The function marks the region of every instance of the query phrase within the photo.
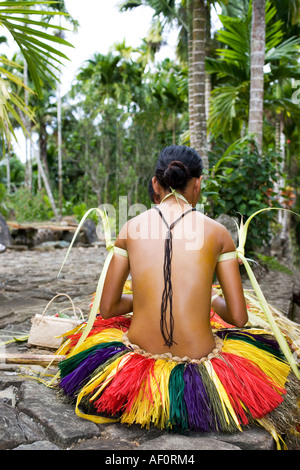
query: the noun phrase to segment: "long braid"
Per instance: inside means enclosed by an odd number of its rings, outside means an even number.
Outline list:
[[[173,245],[172,247],[173,236],[170,228],[167,233],[165,241],[164,260],[163,273],[164,271],[164,288],[162,296],[161,309],[161,313],[160,326],[163,337],[165,341],[165,345],[172,346],[173,342],[173,337],[174,321],[172,309],[172,301],[173,295],[171,275],[171,263],[173,252]],[[168,325],[166,319],[166,313],[168,301],[170,305],[170,330],[168,329]]]
[[[172,230],[177,222],[187,214],[190,212],[195,210],[195,208],[191,209],[184,213],[175,221],[169,227],[163,215],[158,207],[154,207],[157,209],[161,217],[168,229],[165,240],[164,251],[164,262],[163,266],[164,282],[164,288],[162,296],[161,309],[160,327],[162,335],[165,341],[165,345],[169,347],[176,343],[173,339],[174,326],[173,309],[173,293],[171,275],[171,264],[173,253],[173,237]],[[170,314],[169,327],[166,318],[166,311],[169,303],[170,309]]]

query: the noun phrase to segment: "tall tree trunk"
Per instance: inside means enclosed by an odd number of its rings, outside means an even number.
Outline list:
[[[172,141],[173,145],[176,145],[176,111],[173,111],[172,116]]]
[[[25,134],[25,186],[28,187],[31,192],[32,186],[32,172],[31,149],[31,140],[27,134]],[[24,69],[23,73],[25,86],[28,86],[28,66],[26,60],[24,60]],[[31,134],[30,129],[31,125],[28,116],[24,115],[24,119],[23,120],[28,134]],[[24,95],[25,93],[25,105],[28,106],[29,98],[28,91],[25,87]]]
[[[48,179],[45,170],[44,172],[43,164],[42,164],[39,152],[37,152],[36,156],[37,160],[38,168],[44,184],[49,200],[50,203],[55,216],[55,219],[58,219],[58,212],[55,203],[54,199]]]
[[[109,167],[110,155],[109,148],[109,144],[107,141],[107,145],[105,147],[105,164],[106,172],[104,186],[104,203],[108,203],[109,197],[109,185],[110,171]]]
[[[188,29],[188,100],[189,118],[189,122],[190,144],[192,148],[194,144],[194,135],[193,116],[194,112],[193,111],[193,32],[192,34],[193,26],[193,0],[187,0],[187,7]]]
[[[57,86],[57,110],[58,132],[58,143],[57,141],[58,147],[58,168],[59,190],[59,212],[61,218],[62,216],[62,208],[63,190],[63,186],[62,163],[62,133],[61,110],[61,90],[60,83],[58,83]]]
[[[60,82],[61,76],[61,69],[59,66],[59,79],[57,83],[57,109],[58,131],[58,168],[59,190],[59,209],[60,217],[62,217],[62,211],[63,189],[63,182],[62,159],[62,128],[61,105],[62,107],[61,98],[61,86]],[[64,35],[62,31],[59,31],[58,36],[60,38],[64,38]],[[59,25],[61,28],[61,17],[59,17]]]
[[[39,125],[39,143],[40,159],[42,163],[44,171],[46,173],[48,180],[50,176],[49,171],[47,159],[47,135],[46,126],[42,119],[41,118]]]
[[[265,61],[265,0],[253,0],[252,7],[252,20],[251,43],[251,70],[250,93],[249,122],[249,132],[254,134],[260,154],[262,150],[263,132],[263,108],[264,86],[264,71],[263,69]]]
[[[278,179],[275,185],[275,191],[279,194],[278,201],[284,208],[285,204],[285,200],[282,193],[285,182],[282,176],[284,172],[285,162],[285,154],[286,138],[284,132],[283,133],[284,127],[283,114],[282,112],[277,116],[276,127],[276,150],[280,153],[281,161],[279,165],[277,176]],[[282,229],[280,234],[280,238],[283,250],[288,242],[289,233],[289,221],[290,217],[288,211],[278,211],[278,223],[282,225]]]
[[[206,43],[205,47],[206,53],[206,57],[210,57],[212,48],[211,31],[211,6],[210,2],[207,2],[206,7]],[[208,119],[210,111],[210,103],[212,87],[212,77],[210,73],[205,73],[205,103],[206,123]],[[211,149],[211,146],[209,134],[207,134],[207,149],[208,153]]]
[[[115,136],[116,134],[116,161],[115,176],[116,196],[116,207],[118,207],[119,199],[119,127],[117,117],[115,127],[116,131]]]
[[[9,148],[8,148],[6,156],[6,168],[7,186],[7,193],[10,194],[11,190],[11,180],[10,163],[10,152]]]
[[[88,130],[88,126],[86,123],[84,130],[85,141],[84,148],[84,181],[87,182],[89,177],[89,139]],[[88,186],[86,183],[84,186],[84,202],[87,203],[88,199]]]
[[[203,164],[205,169],[209,168],[207,149],[207,130],[206,123],[205,100],[205,56],[206,34],[205,30],[206,22],[206,15],[205,0],[193,0],[193,62],[192,64],[193,70],[193,140],[191,146],[195,148],[203,159]]]

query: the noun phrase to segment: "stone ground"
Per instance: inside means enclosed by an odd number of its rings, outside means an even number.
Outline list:
[[[0,366],[0,450],[76,450],[135,451],[144,450],[159,451],[240,450],[275,450],[274,442],[268,433],[257,428],[249,428],[245,432],[234,435],[201,434],[195,433],[188,436],[176,436],[154,429],[147,430],[134,426],[128,427],[118,423],[97,425],[76,416],[73,406],[63,403],[54,390],[46,387],[30,375],[45,371],[41,366],[8,364],[1,360]],[[90,246],[77,246],[72,249],[61,276],[56,278],[67,249],[58,249],[51,245],[39,246],[31,250],[14,247],[0,254],[0,343],[12,338],[28,334],[31,324],[31,318],[37,313],[42,313],[49,300],[59,292],[67,293],[78,307],[87,315],[89,302],[95,289],[106,253],[102,243]],[[260,275],[260,283],[267,300],[287,313],[293,294],[293,278],[285,273],[261,271]],[[27,342],[14,342],[0,346],[0,353],[21,354],[29,351],[33,353],[50,353],[47,351],[29,347]],[[54,306],[46,313],[53,314],[58,303],[60,309],[69,307],[69,301],[61,297]],[[300,322],[299,308],[295,307],[293,320]],[[47,372],[54,375],[57,369],[51,367]],[[250,286],[245,279],[245,287]]]

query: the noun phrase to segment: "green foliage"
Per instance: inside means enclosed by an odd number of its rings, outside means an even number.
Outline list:
[[[76,217],[77,221],[80,222],[80,221],[88,210],[91,208],[89,207],[87,207],[86,203],[81,203],[81,204],[73,206],[73,213]],[[97,213],[92,212],[89,217],[91,219],[96,223],[98,223],[99,219]]]
[[[59,46],[72,46],[58,35],[45,32],[50,28],[60,32],[66,29],[44,20],[55,15],[65,15],[65,13],[45,10],[43,6],[51,5],[54,9],[55,1],[17,1],[0,1],[0,19],[1,25],[12,37],[26,61],[28,66],[28,71],[34,86],[34,90],[23,83],[23,71],[21,65],[0,55],[0,98],[2,106],[0,112],[0,133],[4,140],[10,143],[12,135],[16,140],[14,120],[25,134],[28,132],[24,123],[24,116],[32,122],[34,115],[33,111],[23,100],[19,91],[14,91],[16,87],[24,89],[33,95],[35,91],[38,96],[42,97],[44,83],[50,83],[53,87],[57,80],[57,73],[62,62],[67,56],[59,50]]]
[[[293,272],[284,265],[279,262],[274,256],[269,256],[263,255],[260,253],[254,252],[255,255],[266,268],[273,271],[277,271],[282,272],[289,275],[293,275]]]
[[[9,214],[9,209],[6,202],[6,189],[4,185],[5,184],[0,183],[0,213],[6,218]]]
[[[224,47],[215,49],[214,53],[215,57],[206,57],[206,71],[212,75],[213,89],[211,94],[210,113],[207,125],[210,133],[216,138],[221,135],[225,141],[230,142],[239,138],[243,130],[248,124],[250,88],[250,76],[252,5],[250,1],[247,13],[239,17],[220,15],[219,18],[222,23],[222,28],[216,32],[217,39]],[[276,18],[276,8],[267,0],[266,5],[266,36],[265,63],[269,70],[265,75],[264,94],[264,107],[266,120],[272,116],[272,126],[278,117],[278,112],[287,109],[295,115],[294,119],[299,119],[299,106],[295,105],[291,99],[292,92],[282,96],[280,100],[276,94],[277,90],[283,88],[284,82],[299,78],[299,50],[300,41],[299,37],[284,38],[283,22]]]
[[[28,188],[22,187],[12,194],[6,196],[6,203],[9,210],[13,212],[15,219],[19,222],[39,221],[48,220],[52,218],[53,214],[49,200],[44,189],[40,190],[35,194],[32,194]]]
[[[10,172],[10,176],[14,190],[20,187],[24,183],[25,171],[24,164],[14,155],[12,155],[9,159]],[[7,185],[7,178],[6,159],[1,160],[0,169],[0,183]]]
[[[274,190],[274,184],[277,180],[276,171],[278,160],[278,154],[272,150],[265,152],[261,158],[251,138],[248,136],[232,144],[225,152],[221,149],[224,144],[221,140],[214,145],[210,157],[212,164],[210,172],[203,185],[203,194],[205,205],[205,209],[211,216],[215,218],[224,213],[245,221],[255,212],[268,206],[279,207]],[[276,217],[276,211],[268,211],[258,216],[250,223],[246,249],[249,253],[256,248],[269,244],[271,237],[271,223]]]

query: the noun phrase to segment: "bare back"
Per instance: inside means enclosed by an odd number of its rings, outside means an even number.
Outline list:
[[[129,340],[149,352],[155,354],[170,352],[175,355],[199,358],[207,354],[214,348],[215,344],[210,325],[211,288],[218,258],[223,251],[230,251],[235,249],[234,243],[224,227],[199,212],[190,213],[176,224],[173,230],[173,252],[171,270],[173,293],[174,342],[171,347],[165,346],[160,327],[160,315],[162,294],[164,286],[163,267],[165,241],[167,229],[155,209],[150,209],[128,222],[121,232],[117,243],[128,251],[133,290],[133,319],[128,334]],[[162,213],[169,224],[184,212],[188,210],[190,206],[183,207],[179,205],[173,205],[173,213],[167,205],[161,208]],[[235,259],[234,264],[237,270],[237,263]]]

